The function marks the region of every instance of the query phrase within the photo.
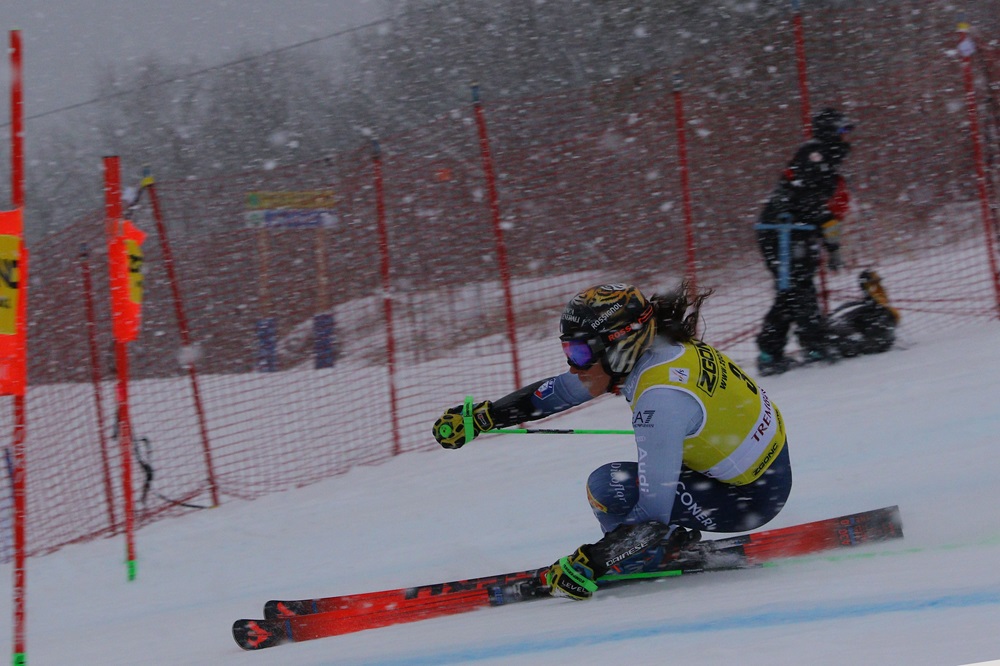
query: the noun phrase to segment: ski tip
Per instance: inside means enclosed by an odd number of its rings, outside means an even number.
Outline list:
[[[283,621],[278,620],[265,620],[241,619],[234,622],[232,629],[234,640],[243,650],[258,650],[279,645],[287,641],[287,635]]]
[[[264,617],[267,619],[278,619],[310,614],[317,612],[312,602],[302,601],[294,601],[268,600],[264,606]]]
[[[276,600],[269,600],[264,605],[263,612],[264,610],[264,617],[268,619],[273,619],[281,616],[280,608],[281,602]]]

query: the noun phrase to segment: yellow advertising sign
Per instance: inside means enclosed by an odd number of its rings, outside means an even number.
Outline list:
[[[142,271],[144,257],[141,247],[146,234],[134,226],[131,221],[122,220],[113,222],[113,232],[108,239],[109,272],[112,301],[112,326],[114,338],[120,342],[129,342],[136,339],[141,323],[141,314],[144,286]]]
[[[28,262],[28,251],[23,241],[23,229],[22,210],[0,212],[0,395],[24,395],[26,384],[26,317]]]
[[[21,237],[12,235],[0,235],[0,335],[13,335],[17,334],[20,272],[19,267],[21,248]]]
[[[313,190],[309,191],[254,191],[247,193],[246,210],[298,209],[303,210],[331,209],[335,206],[336,202],[333,190]]]
[[[139,243],[134,237],[127,237],[125,240],[125,249],[128,260],[128,295],[131,302],[141,306],[143,300],[143,292],[144,286],[142,270],[144,257],[142,249]]]

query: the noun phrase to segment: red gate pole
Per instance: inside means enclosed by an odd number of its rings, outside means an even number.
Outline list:
[[[689,170],[686,141],[685,119],[684,115],[681,77],[678,72],[673,78],[673,93],[678,149],[679,172],[681,184],[686,246],[686,276],[693,290],[697,289],[696,255],[692,206],[689,177]]]
[[[132,480],[132,440],[128,404],[128,343],[115,337],[115,353],[117,376],[116,396],[117,400],[118,432],[122,471],[122,490],[124,498],[127,575],[129,581],[135,580],[136,574],[136,555],[134,533],[135,526],[134,503]],[[109,244],[109,265],[112,260],[110,249],[112,239],[119,233],[118,229],[122,224],[122,207],[119,157],[110,156],[104,158],[105,223]]]
[[[190,349],[192,342],[189,325],[185,312],[176,273],[174,260],[165,227],[154,180],[148,169],[143,177],[140,187],[148,191],[155,223],[170,287],[178,326],[182,343],[185,349]],[[188,373],[202,445],[204,460],[206,467],[213,508],[220,504],[218,487],[215,475],[205,412],[201,398],[195,363],[192,357],[187,365]]]
[[[802,129],[804,137],[808,139],[812,137],[811,116],[811,108],[809,94],[807,64],[802,17],[800,11],[800,0],[791,0],[793,16],[793,25],[796,60],[799,87]]]
[[[401,444],[398,420],[398,406],[396,384],[395,342],[393,323],[391,268],[384,190],[384,186],[380,146],[377,141],[372,141],[372,154],[376,203],[377,227],[383,307],[386,326],[386,351],[389,388],[390,412],[394,456],[401,453]]]
[[[984,155],[981,141],[974,76],[971,65],[971,58],[975,50],[975,45],[969,33],[970,25],[963,21],[958,26],[959,43],[957,48],[961,58],[970,131],[970,138],[972,142],[976,172],[976,181],[982,221],[984,226],[990,268],[998,316],[1000,316],[1000,276],[997,265],[995,245],[992,228],[992,216],[990,206]]]
[[[105,422],[101,396],[101,375],[96,330],[96,317],[93,302],[93,292],[89,258],[89,249],[85,243],[81,247],[80,260],[89,354],[91,369],[91,379],[94,391],[97,426],[110,530],[112,534],[118,528],[114,509],[113,486],[111,479],[110,464],[105,433]]]
[[[804,32],[799,0],[790,0],[793,14],[793,27],[800,102],[800,119],[803,135],[806,140],[812,138],[811,107],[808,80],[808,66],[805,47]],[[819,293],[821,309],[824,314],[829,314],[829,292],[827,284],[826,265],[824,261],[819,267],[818,275],[820,284]]]
[[[26,663],[26,427],[25,386],[14,395],[13,467],[14,511],[13,647],[12,662],[15,666]],[[20,31],[12,30],[10,36],[11,90],[11,159],[12,196],[15,209],[22,209],[24,205],[23,101],[23,73],[21,40]],[[27,252],[23,244],[20,269],[21,293],[18,306],[20,319],[26,316],[27,264]],[[19,321],[18,326],[26,326],[26,322]]]
[[[508,337],[510,341],[514,383],[515,388],[519,388],[521,384],[519,365],[519,356],[514,313],[510,272],[501,222],[501,216],[496,184],[494,165],[489,142],[485,117],[480,101],[478,84],[473,84],[472,89],[473,105],[477,126],[484,173],[486,180],[497,251],[497,256],[504,297],[505,312]]]

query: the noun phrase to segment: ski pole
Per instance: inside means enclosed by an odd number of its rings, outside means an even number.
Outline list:
[[[634,430],[593,429],[580,429],[576,428],[558,429],[536,428],[502,428],[484,431],[484,434],[575,434],[602,435],[634,435]]]
[[[577,429],[571,428],[565,429],[529,428],[500,428],[482,431],[486,434],[575,434],[602,435],[633,435],[635,430],[593,429]],[[462,410],[463,422],[467,444],[472,440],[473,424],[472,414],[473,416],[474,401],[473,396],[469,395],[465,399]]]
[[[473,396],[469,395],[465,398],[462,411],[465,439],[465,443],[467,444],[472,441],[474,435],[473,412],[474,411]]]

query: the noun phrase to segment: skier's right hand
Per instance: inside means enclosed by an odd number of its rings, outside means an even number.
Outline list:
[[[466,443],[466,434],[463,413],[463,406],[457,406],[447,410],[433,425],[433,436],[440,445],[447,449],[459,449]],[[492,405],[491,401],[483,401],[473,407],[472,419],[473,429],[470,440],[474,438],[481,432],[492,429],[494,425],[494,420],[490,412]]]
[[[592,567],[587,544],[577,549],[574,553],[555,562],[545,573],[545,582],[549,589],[550,596],[563,597],[575,600],[585,600],[590,599],[599,586],[595,583],[596,573]]]

